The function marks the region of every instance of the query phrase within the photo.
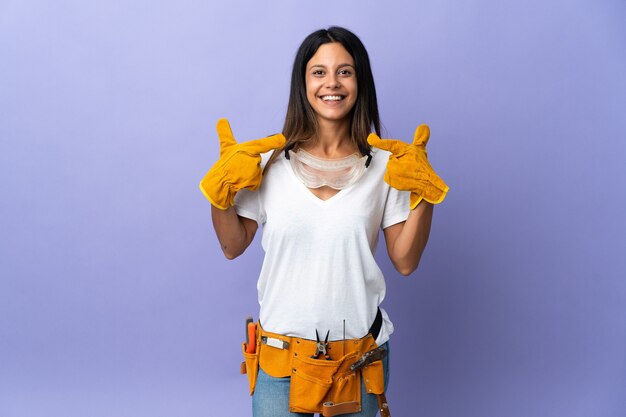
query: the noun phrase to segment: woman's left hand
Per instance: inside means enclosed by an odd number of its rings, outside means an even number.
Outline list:
[[[374,147],[391,152],[388,162],[384,180],[391,186],[399,190],[411,192],[410,201],[410,206],[413,210],[419,203],[423,199],[433,204],[437,204],[443,201],[449,188],[441,178],[434,171],[427,158],[426,145],[429,139],[430,131],[427,125],[423,124],[417,127],[412,145],[399,140],[382,139],[373,133],[368,136],[368,143]]]

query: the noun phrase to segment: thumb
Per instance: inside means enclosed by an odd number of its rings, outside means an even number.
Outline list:
[[[429,126],[425,124],[421,124],[423,125],[418,126],[415,132],[413,143],[413,145],[419,146],[423,145],[425,146],[429,140],[430,132]]]
[[[386,139],[384,140],[379,137],[375,133],[371,133],[368,137],[367,141],[370,145],[379,149],[385,150],[390,152],[395,155],[396,154],[402,153],[404,149],[407,145],[403,141]]]
[[[229,123],[227,119],[223,118],[218,120],[216,128],[218,136],[220,143],[220,157],[230,147],[236,145],[237,143],[234,137]]]
[[[244,148],[248,153],[258,155],[267,152],[274,149],[280,148],[285,145],[286,140],[282,133],[280,133],[268,137],[247,142],[241,145],[243,150]]]

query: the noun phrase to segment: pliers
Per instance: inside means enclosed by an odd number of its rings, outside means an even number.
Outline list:
[[[323,354],[326,360],[331,360],[331,358],[327,351],[328,349],[328,341],[330,329],[327,333],[324,341],[322,342],[319,337],[318,331],[316,328],[316,339],[317,343],[316,350],[315,354],[311,356],[311,358],[316,359],[318,359],[320,354]]]

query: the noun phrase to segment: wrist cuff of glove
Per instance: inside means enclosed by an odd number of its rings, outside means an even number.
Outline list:
[[[423,199],[421,196],[413,192],[411,192],[410,197],[410,209],[412,210],[416,208]]]
[[[230,198],[228,198],[228,192],[215,193],[211,193],[210,190],[206,189],[202,183],[198,186],[202,192],[212,205],[221,210],[225,210],[232,206],[229,202]],[[214,195],[218,193],[220,195]]]
[[[450,187],[446,186],[444,187],[446,188],[436,195],[430,196],[425,196],[421,194],[418,194],[414,192],[411,192],[410,199],[410,209],[412,210],[416,208],[422,200],[424,200],[432,204],[438,204],[442,202],[445,198]]]

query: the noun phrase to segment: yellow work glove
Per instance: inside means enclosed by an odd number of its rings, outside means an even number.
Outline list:
[[[413,143],[409,144],[399,140],[380,139],[374,132],[368,136],[368,143],[372,146],[392,153],[389,158],[384,179],[393,188],[404,191],[411,191],[410,200],[410,208],[414,209],[423,199],[433,204],[437,204],[443,201],[449,188],[445,183],[435,172],[428,161],[426,147],[430,135],[430,131],[427,125],[420,125],[416,130]]]
[[[261,154],[283,146],[285,142],[284,135],[278,134],[260,139],[238,144],[234,138],[229,124],[226,119],[220,119],[217,124],[217,131],[220,143],[220,158],[208,172],[200,183],[200,188],[211,204],[220,209],[225,210],[233,205],[236,193],[241,189],[258,190],[262,179]]]

